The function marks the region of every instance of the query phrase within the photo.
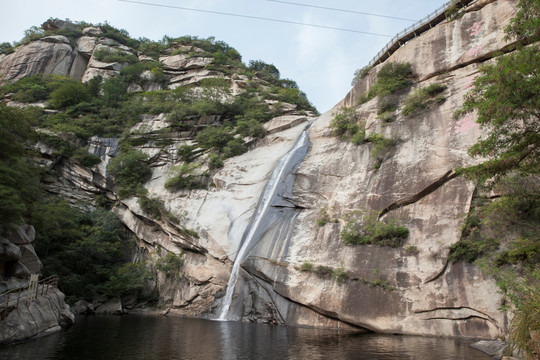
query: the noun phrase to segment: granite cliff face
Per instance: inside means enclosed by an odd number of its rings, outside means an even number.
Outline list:
[[[410,41],[395,52],[385,62],[410,62],[417,81],[413,88],[424,87],[435,82],[446,85],[444,102],[410,116],[401,115],[404,98],[409,91],[399,93],[393,98],[398,104],[394,122],[387,123],[377,117],[377,98],[357,106],[357,99],[374,84],[377,72],[384,64],[374,67],[333,110],[319,117],[309,131],[312,147],[297,172],[291,202],[301,208],[291,238],[269,256],[263,244],[273,241],[265,236],[245,265],[253,283],[269,284],[278,296],[322,315],[377,332],[486,338],[496,338],[506,332],[507,316],[498,310],[502,300],[493,279],[486,276],[474,265],[462,262],[448,263],[449,247],[460,239],[464,216],[469,210],[475,187],[471,181],[455,176],[454,169],[473,163],[466,151],[482,133],[471,115],[455,120],[451,116],[460,106],[480,63],[489,59],[495,52],[507,49],[509,44],[503,40],[505,25],[514,14],[513,1],[493,1],[466,8],[462,17],[454,21],[441,23]],[[398,249],[373,245],[346,246],[340,238],[347,212],[359,209],[374,209],[383,213],[383,219],[398,218],[410,231],[407,241]],[[356,145],[333,138],[329,125],[332,118],[343,107],[355,107],[365,125],[366,135],[379,134],[396,142],[376,169],[371,153],[375,144]],[[299,271],[306,262],[315,267],[323,266],[348,273],[342,284],[332,278],[317,275],[315,271]],[[338,219],[318,227],[317,220],[321,218],[321,208],[327,213],[329,219]],[[249,295],[239,290],[239,297],[249,304]],[[302,323],[307,319],[297,320],[284,316],[283,321]],[[248,317],[249,312],[239,306],[236,310]],[[280,301],[275,301],[276,308],[280,309]],[[313,324],[318,321],[314,319],[306,322]]]
[[[285,114],[266,123],[267,135],[251,145],[247,153],[227,159],[221,169],[212,173],[213,186],[208,189],[169,191],[164,186],[172,167],[183,163],[176,150],[179,146],[193,143],[193,134],[179,132],[166,121],[168,114],[146,115],[130,130],[133,136],[146,135],[149,140],[135,147],[149,155],[153,176],[144,186],[150,195],[161,200],[167,210],[181,218],[179,223],[150,216],[143,211],[136,197],[119,199],[106,168],[107,162],[118,154],[118,139],[94,137],[88,140],[89,151],[101,157],[102,163],[90,169],[68,159],[55,157],[53,149],[38,143],[45,164],[58,175],[47,184],[49,191],[73,202],[93,203],[95,194],[102,194],[116,202],[113,210],[137,239],[138,251],[134,258],[155,263],[164,253],[185,254],[181,278],[170,278],[159,272],[155,286],[160,290],[160,304],[181,315],[213,318],[218,315],[234,258],[265,184],[276,163],[292,146],[307,124],[313,124],[308,131],[312,145],[306,157],[295,172],[293,191],[284,198],[293,212],[269,224],[243,264],[230,311],[230,319],[296,325],[356,328],[389,333],[494,339],[506,333],[508,320],[500,310],[501,298],[494,280],[486,276],[473,264],[448,262],[449,247],[460,239],[462,226],[475,191],[475,184],[455,174],[455,168],[474,163],[466,151],[482,133],[473,116],[453,120],[453,112],[460,107],[480,64],[508,48],[503,29],[515,12],[515,2],[508,0],[478,1],[462,10],[464,15],[453,21],[444,21],[406,43],[384,62],[411,62],[415,81],[412,89],[435,83],[446,85],[443,102],[410,116],[401,115],[404,99],[411,89],[397,93],[393,99],[398,105],[393,123],[379,120],[377,98],[358,105],[356,100],[373,86],[377,73],[384,64],[376,65],[331,111],[316,118],[314,114],[296,111],[293,104],[284,104]],[[60,36],[50,37],[22,46],[12,54],[0,56],[0,73],[5,82],[38,73],[69,75],[84,82],[98,75],[106,77],[117,75],[124,64],[98,62],[93,55],[99,48],[114,47],[115,51],[132,51],[100,36],[99,28],[87,28],[74,46]],[[360,209],[374,209],[383,213],[383,219],[396,218],[409,229],[409,236],[402,246],[394,248],[371,245],[348,246],[339,238],[347,213]],[[167,55],[159,58],[167,78],[166,83],[148,82],[130,87],[130,91],[148,91],[198,83],[201,79],[216,77],[229,79],[233,94],[242,93],[247,78],[229,76],[206,68],[214,59],[202,56]],[[366,135],[380,134],[396,143],[376,166],[372,155],[373,143],[353,144],[334,137],[329,125],[334,115],[345,107],[354,107],[365,125]],[[328,268],[335,277],[301,269],[307,263]],[[204,117],[197,120],[201,126],[219,122],[219,118]],[[320,225],[321,208],[332,221]],[[169,142],[165,147],[158,144],[164,138]],[[284,203],[275,203],[278,212]]]

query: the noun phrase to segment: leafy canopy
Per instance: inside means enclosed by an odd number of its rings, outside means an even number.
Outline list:
[[[490,158],[481,164],[462,170],[467,174],[483,179],[494,177],[498,178],[510,172],[516,172],[524,175],[536,173],[540,170],[540,98],[540,53],[532,47],[526,47],[507,55],[499,57],[495,63],[483,66],[481,70],[481,74],[474,82],[474,88],[466,95],[463,108],[454,115],[458,116],[475,111],[477,111],[477,121],[485,131],[485,136],[469,149],[469,153],[474,156],[482,156]]]

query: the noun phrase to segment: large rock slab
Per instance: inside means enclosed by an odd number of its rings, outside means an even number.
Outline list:
[[[64,294],[57,289],[50,289],[47,293],[40,296],[35,300],[21,302],[17,308],[8,313],[6,317],[0,323],[0,344],[6,344],[19,341],[26,340],[30,338],[58,331],[74,323],[74,315],[69,311],[69,307],[64,301]]]
[[[72,68],[73,64],[78,57],[78,52],[73,50],[67,38],[63,36],[53,36],[43,38],[38,41],[34,41],[28,44],[18,47],[16,51],[0,58],[0,81],[15,81],[22,78],[38,74],[52,74],[68,76],[72,73]],[[81,75],[79,70],[74,73],[75,77]],[[82,62],[82,59],[77,60]]]
[[[165,70],[182,70],[199,69],[214,61],[210,58],[197,56],[193,57],[183,54],[177,54],[179,55],[164,56],[159,58],[159,60],[163,65]]]

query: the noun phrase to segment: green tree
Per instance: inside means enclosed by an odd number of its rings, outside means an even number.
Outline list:
[[[139,150],[133,150],[129,151],[123,151],[118,156],[111,160],[108,168],[109,172],[115,179],[118,189],[119,196],[123,198],[137,194],[142,191],[142,186],[151,176],[152,172],[148,163],[148,156]]]
[[[8,225],[20,222],[28,213],[32,204],[40,194],[39,179],[37,170],[30,160],[24,145],[35,137],[30,120],[30,114],[26,111],[0,104],[0,225]]]
[[[82,298],[90,300],[99,293],[104,292],[103,286],[116,272],[119,267],[128,260],[129,237],[121,222],[112,212],[99,208],[89,213],[85,213],[71,206],[65,201],[52,198],[36,204],[31,222],[36,227],[36,238],[35,247],[37,253],[44,265],[43,271],[45,276],[56,274],[60,276],[60,287],[66,294],[70,303]]]
[[[463,107],[460,111],[456,112],[456,117],[470,112],[477,111],[477,121],[484,130],[485,136],[469,149],[469,154],[476,156],[482,156],[490,159],[478,165],[462,170],[466,173],[484,179],[501,176],[511,172],[526,174],[538,173],[540,164],[540,91],[540,53],[534,47],[526,47],[509,54],[499,57],[494,64],[484,65],[481,69],[481,75],[474,80],[474,88],[466,95]]]
[[[532,42],[540,40],[540,0],[520,0],[518,4],[518,11],[515,17],[511,19],[510,23],[505,30],[508,37],[516,37],[518,40],[526,42]]]
[[[123,78],[119,77],[113,77],[105,80],[102,85],[103,93],[103,98],[105,105],[110,106],[116,106],[123,100],[124,100],[127,94],[127,86],[125,83]]]
[[[57,109],[64,108],[71,106],[76,105],[82,102],[90,100],[92,95],[88,87],[81,83],[75,80],[73,80],[63,84],[57,89],[53,91],[50,95],[49,101],[52,106]]]

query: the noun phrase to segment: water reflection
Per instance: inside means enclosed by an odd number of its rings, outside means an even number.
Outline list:
[[[364,335],[322,330],[230,322],[218,322],[199,319],[188,319],[184,318],[128,315],[122,317],[108,316],[83,317],[78,319],[77,324],[65,333],[55,334],[17,345],[0,348],[0,359],[64,360],[81,359],[160,360],[175,359],[352,359],[448,360],[459,359],[486,360],[491,358],[475,349],[471,348],[463,341],[444,339],[402,336]]]

